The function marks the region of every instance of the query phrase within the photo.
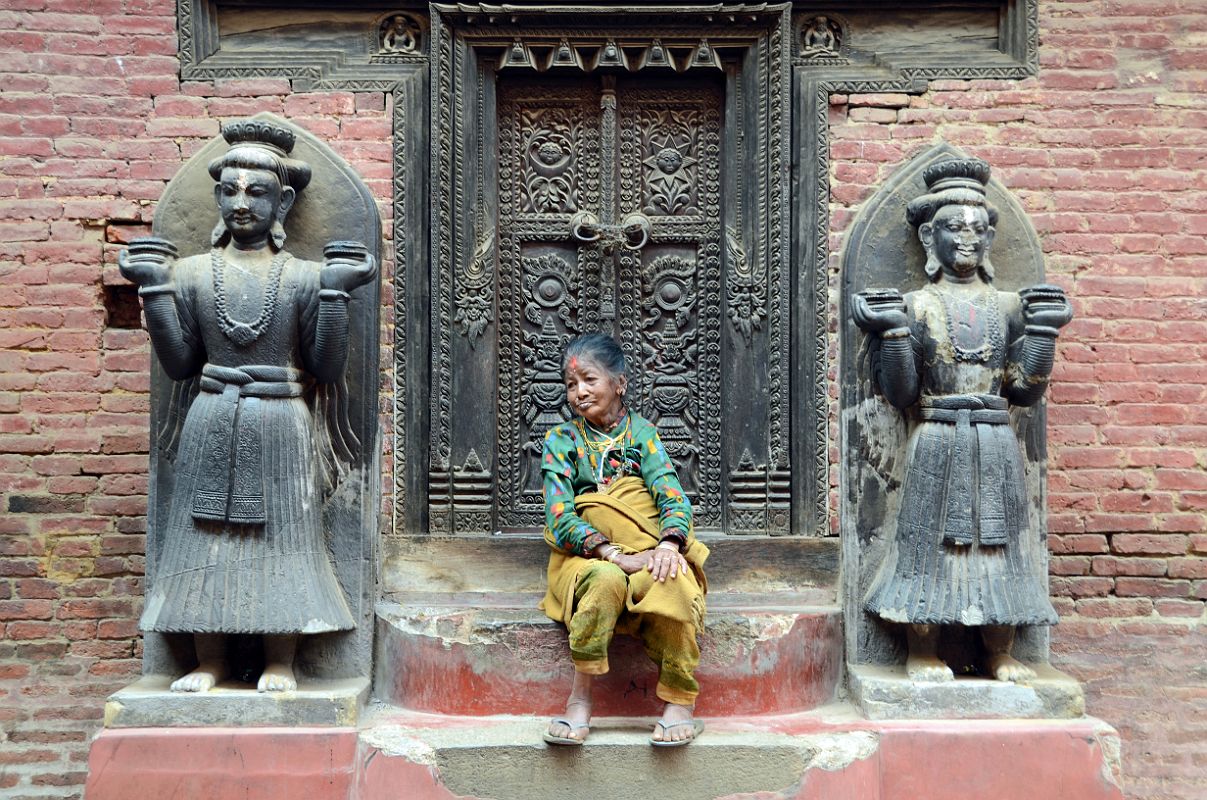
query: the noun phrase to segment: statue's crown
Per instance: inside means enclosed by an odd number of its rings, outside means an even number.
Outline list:
[[[964,158],[940,161],[925,168],[923,172],[923,179],[932,193],[952,188],[967,188],[984,194],[991,170],[989,163],[977,158]]]
[[[279,155],[287,155],[292,151],[295,141],[295,134],[287,128],[264,121],[254,120],[242,120],[223,125],[222,132],[224,139],[233,147],[241,145],[249,145],[263,147],[276,151]]]

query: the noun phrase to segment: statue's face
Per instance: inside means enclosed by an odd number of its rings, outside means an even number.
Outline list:
[[[283,190],[277,175],[267,171],[226,166],[222,171],[220,180],[215,191],[221,217],[234,239],[239,242],[248,242],[267,237],[272,225],[282,208]]]
[[[924,244],[933,251],[944,270],[960,276],[968,276],[974,274],[982,264],[993,240],[994,230],[989,223],[989,218],[985,208],[978,206],[951,205],[941,208],[931,221],[929,234],[930,242],[926,242],[927,234],[923,232]]]

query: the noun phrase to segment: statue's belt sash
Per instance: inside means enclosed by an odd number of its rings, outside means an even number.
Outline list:
[[[236,368],[205,364],[200,382],[201,390],[216,396],[208,421],[192,510],[195,519],[262,526],[266,520],[263,484],[261,428],[263,408],[258,399],[301,397],[305,389],[302,371],[288,367],[249,365]]]
[[[972,545],[975,533],[979,533],[979,543],[984,546],[1004,546],[1008,539],[1005,511],[1003,460],[1009,457],[1000,437],[978,434],[974,425],[1009,425],[1008,403],[1002,396],[971,394],[925,397],[920,399],[918,405],[919,418],[924,421],[955,424],[955,432],[952,443],[948,488],[943,518],[944,544],[963,547]],[[974,449],[980,466],[979,481],[973,467]],[[979,499],[975,511],[972,502],[974,495]]]
[[[1009,424],[1008,404],[1004,397],[990,395],[951,395],[943,396],[924,397],[919,400],[918,411],[920,420],[961,424],[976,423],[998,425]]]

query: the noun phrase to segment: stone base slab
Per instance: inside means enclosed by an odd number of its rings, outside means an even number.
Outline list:
[[[360,731],[343,728],[313,729],[107,729],[93,742],[86,796],[91,800],[126,800],[130,796],[325,800],[562,800],[589,795],[596,800],[735,800],[759,796],[779,800],[938,800],[1049,798],[1064,800],[1121,800],[1118,735],[1108,726],[1094,719],[1058,720],[872,721],[861,719],[851,706],[836,704],[808,714],[710,719],[699,740],[681,749],[655,749],[648,745],[651,718],[596,718],[587,744],[581,747],[546,746],[539,738],[548,720],[534,717],[452,717],[382,709],[362,721]]]
[[[235,721],[244,726],[355,726],[369,695],[369,682],[367,678],[315,681],[300,680],[298,690],[290,692],[258,692],[253,685],[225,682],[204,693],[170,692],[172,677],[160,675],[147,675],[107,698],[103,723],[109,728],[188,727],[228,725]]]
[[[849,684],[852,698],[864,715],[873,720],[904,719],[995,719],[1030,718],[1067,719],[1083,716],[1085,709],[1084,694],[1078,681],[1048,665],[1034,665],[1038,678],[1023,685],[983,678],[958,677],[951,681],[938,683],[910,681],[903,666],[848,665]]]

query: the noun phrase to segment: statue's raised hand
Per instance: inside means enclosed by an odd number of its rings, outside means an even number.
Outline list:
[[[332,289],[348,292],[373,280],[377,274],[377,261],[360,242],[331,242],[324,249],[325,262],[320,272],[320,288],[325,289]]]
[[[127,249],[118,252],[118,266],[123,277],[140,286],[158,286],[169,283],[171,277],[171,267],[177,255],[177,249],[170,241],[157,237],[142,237],[131,241]]]
[[[1019,294],[1023,302],[1022,312],[1025,324],[1055,329],[1059,329],[1071,321],[1073,314],[1072,307],[1062,289],[1056,285],[1042,284],[1020,290]]]
[[[852,296],[851,311],[853,320],[858,327],[866,332],[879,334],[889,330],[905,328],[909,323],[904,299],[898,291],[893,289],[869,289]]]

